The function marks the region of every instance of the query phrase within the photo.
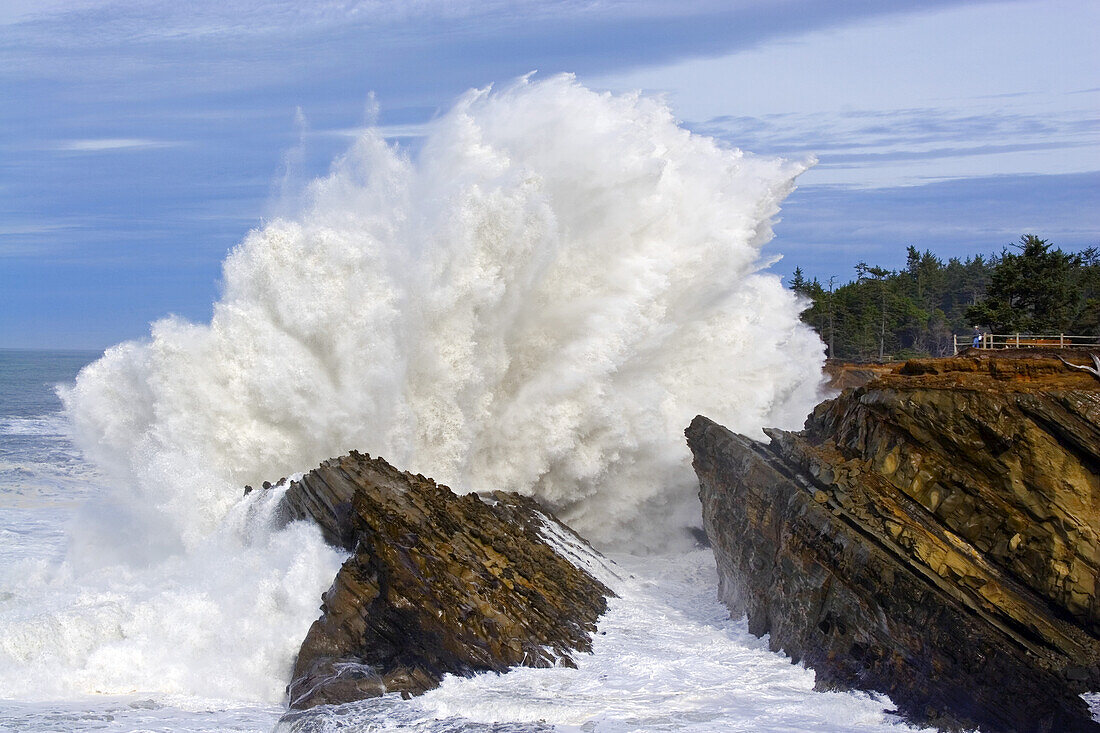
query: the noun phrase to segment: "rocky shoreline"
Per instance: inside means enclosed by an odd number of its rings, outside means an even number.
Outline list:
[[[854,384],[815,409],[800,432],[766,430],[770,443],[751,441],[699,415],[685,432],[700,486],[704,532],[717,560],[719,596],[735,615],[746,614],[751,633],[769,636],[770,647],[813,669],[819,689],[860,689],[888,694],[906,721],[952,731],[1099,731],[1081,694],[1100,687],[1100,380],[1063,362],[1064,353],[970,353],[949,359],[928,359],[872,368],[833,365],[833,382]],[[423,476],[398,470],[383,460],[354,452],[328,461],[288,486],[279,503],[279,521],[309,520],[318,524],[326,541],[351,553],[322,599],[321,613],[302,643],[287,692],[295,711],[398,692],[407,698],[438,686],[443,676],[506,671],[513,666],[572,666],[574,653],[591,651],[591,638],[613,592],[585,568],[599,554],[533,500],[510,492],[459,495]]]
[[[438,686],[444,674],[467,675],[485,671],[504,672],[515,666],[573,666],[572,653],[591,650],[591,635],[613,592],[554,548],[547,538],[566,536],[583,542],[533,500],[510,492],[461,496],[423,476],[397,470],[383,460],[354,452],[328,461],[289,486],[279,506],[284,521],[308,519],[318,523],[327,541],[352,553],[323,597],[322,614],[309,630],[297,657],[288,691],[291,709],[348,702],[395,692],[407,697]]]
[[[734,613],[746,613],[753,633],[770,635],[770,645],[815,669],[819,688],[872,690],[888,693],[908,720],[949,730],[979,727],[987,731],[1100,731],[1079,694],[1100,688],[1097,581],[1100,541],[1100,392],[1094,377],[1068,368],[1051,354],[975,354],[951,359],[914,360],[818,406],[800,433],[770,430],[768,446],[736,435],[701,416],[686,430],[700,484],[705,529],[714,548],[720,576],[720,595]]]

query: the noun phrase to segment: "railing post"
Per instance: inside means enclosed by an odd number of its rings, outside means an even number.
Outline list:
[[[1060,334],[1059,339],[1059,344],[1060,348],[1064,348],[1064,334]]]
[[[1018,332],[1015,334],[1016,342],[1016,347],[1019,348],[1020,344],[1020,335]]]
[[[958,351],[957,336],[958,335],[953,333],[953,356],[957,355]]]

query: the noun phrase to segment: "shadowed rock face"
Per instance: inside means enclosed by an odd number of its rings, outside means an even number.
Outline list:
[[[574,650],[590,651],[590,637],[612,591],[554,551],[543,537],[543,529],[580,540],[532,500],[510,493],[460,496],[422,476],[399,471],[382,460],[355,453],[327,461],[288,488],[280,506],[287,520],[310,518],[319,524],[327,541],[353,552],[323,597],[322,617],[313,624],[299,652],[288,691],[292,709],[345,702],[397,691],[409,697],[437,686],[445,673],[466,675],[481,671],[503,672],[515,665],[542,667],[573,664],[570,655]]]
[[[818,687],[867,689],[888,693],[908,719],[949,729],[980,725],[984,731],[1054,731],[1097,730],[1079,693],[1100,688],[1097,584],[1100,550],[1100,395],[1095,378],[1066,369],[1057,359],[983,355],[965,358],[911,361],[870,383],[819,405],[800,434],[769,430],[770,446],[749,440],[699,416],[686,431],[699,478],[705,528],[716,553],[722,598],[735,613],[747,612],[750,629],[816,670]]]

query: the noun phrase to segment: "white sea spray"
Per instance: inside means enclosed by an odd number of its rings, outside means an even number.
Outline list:
[[[412,161],[368,130],[310,191],[303,212],[253,231],[224,263],[224,290],[208,326],[167,319],[154,324],[150,341],[120,345],[84,371],[65,399],[83,446],[102,464],[112,466],[139,503],[155,505],[184,545],[206,536],[238,499],[240,485],[310,468],[329,456],[357,448],[464,490],[510,489],[540,497],[583,535],[603,545],[656,545],[698,513],[682,430],[696,413],[704,412],[734,429],[755,434],[765,425],[798,426],[816,399],[824,350],[816,336],[798,321],[799,304],[774,275],[761,274],[760,248],[771,236],[771,220],[804,164],[749,156],[679,128],[667,106],[650,98],[596,93],[563,75],[538,83],[524,80],[500,92],[473,91],[434,124],[417,160]]]
[[[805,164],[754,157],[685,131],[659,99],[596,93],[562,76],[469,93],[433,124],[415,159],[368,130],[307,191],[301,209],[250,233],[224,262],[224,289],[208,325],[161,319],[145,341],[123,343],[86,368],[62,396],[79,445],[101,470],[111,490],[87,504],[70,531],[70,554],[61,566],[29,561],[0,572],[3,590],[14,594],[0,609],[0,683],[10,696],[32,699],[89,693],[191,695],[202,698],[278,702],[295,652],[341,559],[306,525],[279,530],[269,521],[272,496],[242,498],[242,486],[310,469],[323,459],[357,448],[463,490],[509,489],[537,497],[598,546],[634,551],[676,547],[700,513],[683,428],[702,412],[737,431],[758,435],[762,426],[798,427],[817,398],[823,355],[822,343],[798,321],[799,303],[765,267],[759,248],[771,238],[771,222]]]

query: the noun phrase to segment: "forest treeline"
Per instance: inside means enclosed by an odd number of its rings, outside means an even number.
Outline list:
[[[828,348],[828,356],[847,360],[867,361],[918,356],[951,356],[954,333],[968,341],[978,331],[997,334],[1066,334],[1100,336],[1100,248],[1094,247],[1070,254],[1033,235],[1023,235],[1018,242],[993,255],[943,261],[929,250],[922,252],[909,245],[905,269],[893,271],[859,262],[855,279],[843,284],[806,279],[797,267],[788,286],[810,301],[801,319],[817,331]]]

